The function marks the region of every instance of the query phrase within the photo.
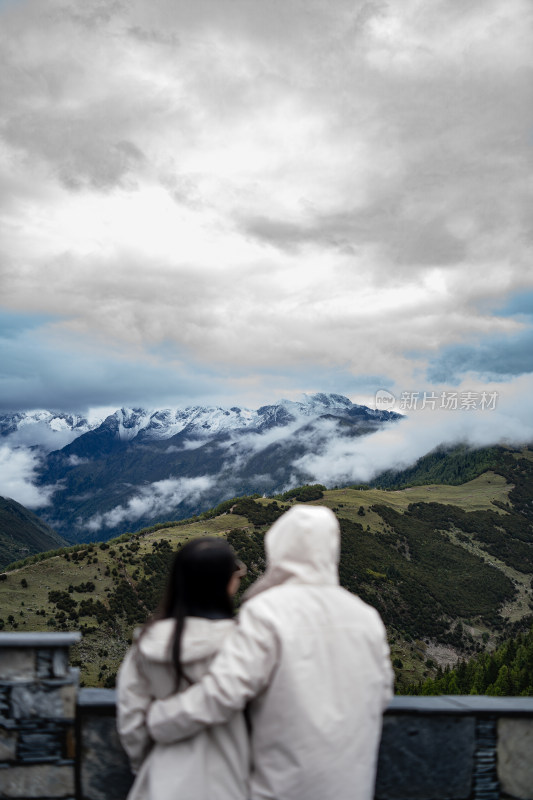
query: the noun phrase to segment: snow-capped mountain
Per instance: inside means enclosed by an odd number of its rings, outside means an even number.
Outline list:
[[[268,428],[286,426],[299,418],[304,419],[316,418],[331,413],[340,416],[353,416],[361,413],[368,418],[389,419],[388,415],[383,416],[383,412],[352,404],[349,399],[339,395],[316,394],[299,401],[282,400],[277,404],[264,406],[256,410],[233,407],[229,408],[196,406],[183,409],[165,409],[153,411],[123,408],[117,411],[105,420],[106,427],[110,430],[114,430],[117,438],[122,441],[129,441],[140,435],[146,440],[168,439],[182,432],[203,436],[239,430],[254,429],[262,431]]]
[[[103,418],[96,418],[90,421],[83,416],[45,410],[34,410],[36,411],[20,412],[0,415],[0,437],[8,437],[11,445],[36,446],[48,451],[62,448],[77,437],[98,427],[102,422]]]
[[[20,444],[45,446],[48,451],[38,472],[38,489],[50,502],[38,512],[60,534],[71,540],[104,539],[126,530],[134,530],[157,521],[182,518],[209,508],[230,497],[259,492],[270,494],[317,479],[308,461],[323,453],[334,442],[347,442],[372,433],[400,419],[400,415],[355,404],[340,394],[314,394],[297,401],[285,400],[256,409],[209,407],[172,408],[153,410],[121,408],[99,422],[70,415],[56,415],[46,412],[2,418],[3,432],[10,438],[26,434]],[[67,437],[67,444],[54,447],[62,430]]]
[[[257,423],[257,412],[241,409],[234,407],[230,409],[197,407],[166,409],[152,411],[124,408],[118,410],[104,421],[107,428],[116,432],[116,437],[122,441],[128,441],[138,436],[142,436],[146,440],[156,440],[169,439],[185,430],[207,434],[250,427]]]
[[[29,446],[42,446],[46,449],[61,449],[79,437],[94,431],[110,433],[119,441],[125,442],[140,437],[144,440],[165,440],[184,432],[192,436],[205,436],[227,432],[250,430],[262,431],[276,427],[283,427],[299,420],[308,421],[328,414],[348,419],[363,418],[367,420],[388,421],[397,415],[355,404],[342,395],[318,393],[313,395],[305,395],[302,401],[294,401],[283,399],[276,404],[263,406],[256,410],[236,407],[227,408],[198,406],[152,410],[137,408],[121,408],[105,418],[88,419],[76,414],[56,413],[45,410],[23,412],[0,416],[0,436],[8,436],[12,444],[20,443]]]

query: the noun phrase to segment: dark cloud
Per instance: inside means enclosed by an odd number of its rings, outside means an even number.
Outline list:
[[[116,105],[106,107],[92,108],[84,112],[67,113],[54,118],[39,111],[28,112],[10,119],[3,129],[5,140],[18,148],[23,148],[34,157],[39,154],[52,165],[60,181],[69,189],[78,190],[86,186],[102,190],[109,189],[120,184],[125,176],[143,162],[144,155],[134,143],[126,140],[117,140],[113,122],[118,122]],[[102,123],[98,125],[99,117]]]
[[[142,42],[175,47],[180,44],[180,40],[177,34],[171,31],[163,31],[155,29],[146,29],[138,25],[129,27],[128,31],[129,35]]]
[[[292,223],[282,219],[259,217],[242,220],[245,234],[253,236],[270,245],[292,252],[305,245],[317,245],[321,247],[337,249],[345,253],[353,253],[364,244],[376,244],[383,248],[391,261],[400,267],[440,266],[457,263],[463,259],[466,253],[466,243],[446,230],[446,219],[432,219],[425,221],[402,218],[401,213],[392,214],[389,203],[382,208],[372,208],[362,212],[356,210],[315,217],[302,224]]]

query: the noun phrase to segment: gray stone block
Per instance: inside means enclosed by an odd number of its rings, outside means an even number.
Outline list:
[[[17,757],[20,762],[33,763],[56,762],[64,759],[66,752],[66,727],[60,723],[42,722],[38,728],[23,726],[19,728],[18,735]]]
[[[533,719],[501,718],[498,722],[498,775],[502,791],[514,798],[521,800],[533,800]]]
[[[0,797],[9,798],[27,798],[51,797],[60,799],[71,797],[75,792],[74,766],[60,766],[44,764],[38,765],[13,766],[7,769],[0,770]]]
[[[465,800],[471,795],[473,776],[473,759],[475,748],[475,718],[447,715],[443,716],[385,716],[379,758],[375,797],[379,800]]]
[[[69,652],[67,648],[63,647],[55,647],[51,648],[38,648],[36,655],[36,669],[38,677],[43,678],[51,678],[62,679],[67,677],[72,670],[69,669]]]
[[[53,657],[53,665],[52,663],[53,676],[57,678],[64,678],[67,676],[69,668],[69,651],[65,648],[58,648],[54,650]]]
[[[13,687],[11,693],[11,714],[14,719],[40,718],[45,719],[73,719],[75,714],[76,689],[75,685],[68,685],[49,687],[37,684],[27,684]]]
[[[81,800],[123,800],[127,795],[133,781],[127,757],[120,743],[116,729],[116,721],[115,716],[105,716],[83,717],[81,727]]]
[[[25,681],[34,678],[36,669],[35,658],[35,651],[31,649],[5,648],[0,648],[0,680],[19,681]]]

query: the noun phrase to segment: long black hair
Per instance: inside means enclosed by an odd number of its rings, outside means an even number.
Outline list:
[[[209,537],[201,537],[188,542],[177,552],[172,563],[166,589],[154,620],[172,618],[176,619],[176,623],[171,652],[178,686],[183,679],[190,681],[184,672],[181,657],[181,642],[186,616],[194,616],[215,619],[231,618],[233,614],[233,601],[228,592],[228,585],[232,576],[242,565],[238,562],[232,549],[225,540]]]

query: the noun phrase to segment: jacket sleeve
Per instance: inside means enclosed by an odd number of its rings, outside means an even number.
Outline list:
[[[278,660],[279,640],[272,626],[246,604],[241,612],[235,631],[229,636],[208,672],[201,681],[183,692],[152,703],[147,716],[147,724],[152,739],[161,743],[168,743],[190,737],[205,727],[226,722],[234,712],[242,710],[248,701],[258,695],[269,683]]]
[[[128,651],[117,676],[117,727],[120,740],[129,758],[132,771],[137,772],[149,751],[153,743],[146,724],[146,713],[153,699],[147,680],[139,667],[135,646]]]

